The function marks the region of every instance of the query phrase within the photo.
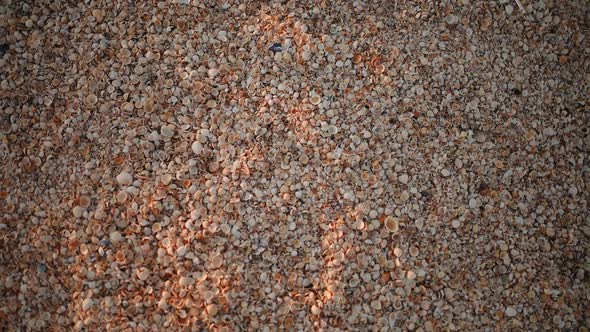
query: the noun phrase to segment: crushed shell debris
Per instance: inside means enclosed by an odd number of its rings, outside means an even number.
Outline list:
[[[589,4],[585,0],[267,1],[9,1],[0,8],[0,330],[264,331],[278,329],[292,331],[334,330],[413,331],[547,330],[587,331],[590,264],[589,150],[590,96]]]

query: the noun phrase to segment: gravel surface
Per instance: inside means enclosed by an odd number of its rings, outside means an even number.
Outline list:
[[[0,6],[0,330],[127,330],[150,331],[176,330],[247,331],[285,330],[450,331],[587,331],[590,324],[590,173],[590,3],[586,0],[263,1],[4,1]]]

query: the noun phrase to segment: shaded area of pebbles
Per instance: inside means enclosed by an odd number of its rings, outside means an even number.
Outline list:
[[[476,1],[294,1],[241,3],[186,0],[177,2],[129,1],[6,1],[0,8],[0,329],[17,330],[79,329],[196,330],[294,330],[369,329],[430,331],[479,330],[587,330],[590,262],[589,187],[590,7],[587,1]]]

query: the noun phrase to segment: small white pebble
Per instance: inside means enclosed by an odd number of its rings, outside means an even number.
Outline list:
[[[449,177],[451,173],[450,172],[449,170],[445,169],[444,168],[441,172],[442,176],[447,177]]]

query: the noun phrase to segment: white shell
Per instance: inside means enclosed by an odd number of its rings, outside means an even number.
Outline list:
[[[121,172],[116,178],[117,182],[121,185],[123,185],[127,186],[131,184],[133,180],[133,176],[130,173],[126,172]]]

